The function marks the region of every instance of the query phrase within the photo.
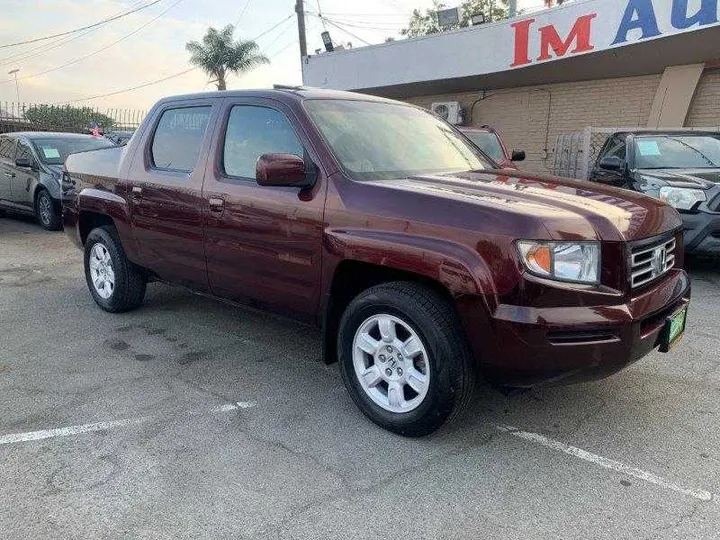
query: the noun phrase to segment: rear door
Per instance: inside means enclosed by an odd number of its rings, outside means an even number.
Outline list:
[[[133,231],[137,245],[139,263],[154,272],[162,279],[203,291],[208,291],[207,274],[203,242],[203,202],[201,194],[203,176],[216,116],[222,98],[208,98],[166,103],[154,111],[149,128],[144,133],[130,169],[125,195],[129,201]]]
[[[215,164],[208,166],[203,193],[207,210],[206,239],[205,247],[210,285],[214,294],[308,321],[315,317],[319,303],[324,200],[326,183],[321,170],[314,167],[318,156],[297,118],[289,108],[274,100],[255,98],[227,98],[214,145]],[[267,153],[287,153],[299,155],[305,159],[307,169],[317,173],[314,187],[302,189],[293,187],[265,187],[258,185],[255,179],[255,168],[258,157]]]
[[[0,200],[8,202],[12,200],[12,180],[14,173],[14,160],[16,144],[16,139],[5,136],[0,136]]]

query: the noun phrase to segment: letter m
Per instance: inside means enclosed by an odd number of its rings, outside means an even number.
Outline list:
[[[590,43],[591,31],[591,21],[598,15],[595,13],[578,17],[567,38],[563,41],[554,26],[550,25],[539,28],[540,38],[540,49],[541,53],[538,59],[539,61],[548,60],[552,58],[550,51],[551,47],[556,57],[561,57],[567,54],[574,42],[575,48],[569,52],[578,53],[593,50],[594,46]]]

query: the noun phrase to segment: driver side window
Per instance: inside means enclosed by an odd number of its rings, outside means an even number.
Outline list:
[[[612,137],[608,142],[600,155],[600,159],[610,156],[615,156],[619,158],[623,161],[626,161],[626,156],[627,146],[624,138],[616,137]]]
[[[16,160],[26,158],[31,164],[35,164],[35,159],[29,146],[23,142],[18,141],[17,149],[17,153],[15,158]]]
[[[264,106],[237,105],[232,108],[228,121],[223,151],[223,169],[227,176],[254,180],[256,175],[256,162],[262,154],[275,153],[293,154],[300,157],[304,157],[304,149],[288,119],[279,111]]]

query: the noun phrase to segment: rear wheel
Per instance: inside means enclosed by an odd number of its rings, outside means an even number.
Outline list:
[[[141,270],[128,260],[113,227],[102,227],[91,230],[84,245],[85,252],[84,263],[87,284],[93,298],[102,309],[109,312],[121,312],[133,309],[141,305],[146,291],[146,279]]]
[[[55,205],[49,193],[46,189],[41,189],[36,196],[35,205],[35,214],[37,219],[43,228],[51,231],[55,231],[60,229],[61,222],[60,217],[55,209]]]
[[[475,375],[471,359],[457,315],[448,300],[428,287],[410,282],[394,282],[373,287],[362,293],[350,303],[341,320],[338,341],[341,374],[351,397],[365,415],[381,427],[405,436],[422,436],[433,432],[463,409],[468,402],[474,387]]]

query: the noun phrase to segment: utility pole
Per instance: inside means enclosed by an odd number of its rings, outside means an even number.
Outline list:
[[[307,56],[307,42],[306,37],[305,18],[303,0],[296,0],[295,10],[297,14],[298,29],[299,39],[300,48],[301,60]]]
[[[8,72],[9,75],[14,75],[16,86],[16,91],[18,105],[20,103],[19,90],[17,74],[19,71],[19,69],[15,69]]]
[[[508,2],[509,7],[508,12],[509,18],[514,18],[517,14],[517,0],[509,0],[509,4]]]

